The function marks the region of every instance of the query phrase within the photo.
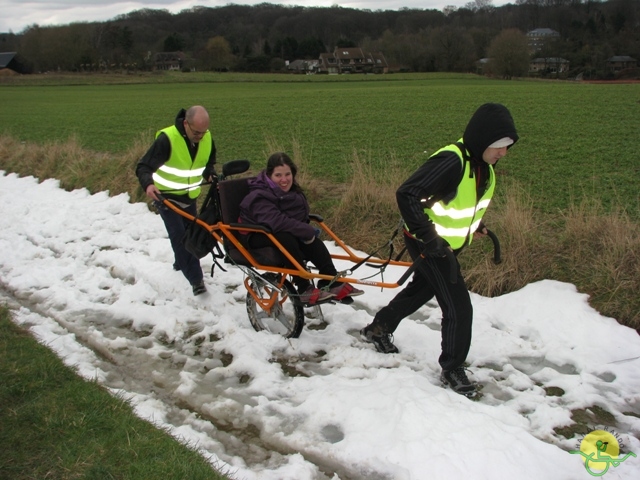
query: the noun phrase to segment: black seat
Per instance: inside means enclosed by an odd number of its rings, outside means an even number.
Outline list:
[[[239,226],[240,203],[249,192],[248,178],[238,178],[219,182],[220,204],[223,223],[232,226]],[[285,260],[283,255],[276,247],[248,248],[246,236],[236,231],[231,232],[253,256],[256,261],[263,265],[281,267],[285,265]],[[235,246],[231,241],[225,238],[224,241],[224,246],[228,256],[227,263],[234,263],[248,266],[252,265]]]
[[[249,192],[248,178],[240,178],[221,181],[218,185],[221,203],[221,207],[222,219],[225,224],[237,223],[239,218],[240,208],[240,203]]]

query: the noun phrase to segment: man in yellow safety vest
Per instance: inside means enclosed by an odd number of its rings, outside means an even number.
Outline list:
[[[215,173],[216,149],[209,128],[210,120],[208,112],[204,107],[196,105],[179,112],[173,125],[158,131],[154,142],[137,164],[136,174],[144,191],[153,201],[166,227],[174,255],[174,270],[181,271],[191,285],[193,294],[197,295],[207,292],[199,259],[186,250],[182,241],[186,228],[190,221],[160,202],[157,194],[161,194],[167,199],[194,217],[197,213],[196,199],[200,195],[202,180],[210,180]]]

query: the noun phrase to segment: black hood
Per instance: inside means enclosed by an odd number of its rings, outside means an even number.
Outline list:
[[[508,109],[503,105],[495,103],[488,103],[479,107],[473,115],[468,124],[463,135],[463,143],[469,151],[472,158],[481,159],[484,152],[491,144],[500,139],[506,137],[510,137],[515,143],[519,138],[517,134],[513,119]]]

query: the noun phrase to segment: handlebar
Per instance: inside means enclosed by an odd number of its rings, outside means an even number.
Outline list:
[[[501,250],[500,243],[497,236],[490,230],[486,228],[487,234],[491,239],[493,243],[494,249],[494,264],[499,264],[502,262],[501,255]]]
[[[452,251],[447,248],[445,254],[449,262],[449,279],[450,283],[456,283],[457,279],[457,261]],[[494,264],[498,265],[502,262],[501,253],[501,249],[499,240],[495,233],[487,228],[487,235],[492,240],[494,248]],[[399,279],[397,284],[402,285],[410,277],[422,260],[427,257],[422,253],[411,265]]]

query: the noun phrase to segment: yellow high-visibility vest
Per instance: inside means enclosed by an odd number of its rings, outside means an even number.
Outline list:
[[[457,144],[451,144],[435,152],[432,157],[444,151],[450,151],[456,153],[462,163],[464,172],[455,197],[447,203],[441,200],[428,207],[424,208],[424,212],[434,224],[438,235],[448,242],[452,249],[456,250],[472,242],[473,234],[478,228],[485,212],[489,205],[495,189],[495,175],[493,166],[489,164],[489,177],[487,187],[481,198],[477,198],[477,180],[475,175],[471,176],[471,162],[465,159],[465,155]],[[422,199],[427,204],[429,199]]]
[[[170,141],[171,147],[170,157],[153,175],[154,185],[162,192],[170,191],[175,195],[187,195],[192,199],[197,198],[201,192],[202,174],[209,159],[212,148],[211,134],[208,130],[200,141],[195,159],[192,160],[183,136],[175,126],[171,126],[156,132],[156,138],[162,133],[166,134]]]

